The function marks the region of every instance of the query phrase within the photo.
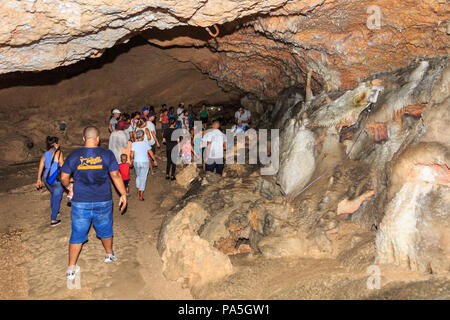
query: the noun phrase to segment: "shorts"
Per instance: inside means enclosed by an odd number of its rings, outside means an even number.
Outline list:
[[[126,188],[127,188],[129,184],[129,180],[123,180],[125,187]]]
[[[201,117],[200,120],[201,118],[202,124],[208,123],[208,117],[203,117],[205,118]]]
[[[206,161],[205,167],[205,171],[215,172],[218,174],[222,175],[224,168],[224,163],[223,159],[211,159],[211,158]]]
[[[88,240],[88,232],[92,223],[94,227],[98,238],[105,239],[113,237],[113,200],[103,202],[72,202],[71,211],[71,221],[72,231],[69,244],[82,244]]]

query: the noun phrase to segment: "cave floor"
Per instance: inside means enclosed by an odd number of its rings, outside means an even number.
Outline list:
[[[91,227],[89,242],[84,245],[78,264],[81,268],[81,289],[68,290],[65,275],[67,256],[67,245],[70,235],[70,208],[66,206],[64,196],[61,208],[62,224],[54,228],[49,227],[49,193],[34,190],[35,165],[25,165],[10,169],[3,177],[4,185],[0,191],[0,200],[3,205],[0,209],[0,299],[190,299],[194,298],[207,299],[450,299],[450,279],[401,270],[382,268],[381,290],[368,290],[367,284],[368,275],[365,268],[350,268],[333,259],[290,258],[276,259],[265,259],[258,255],[243,255],[230,257],[236,272],[220,282],[190,291],[177,283],[166,280],[162,274],[162,264],[156,248],[157,239],[161,223],[168,210],[160,204],[171,194],[175,202],[184,195],[185,190],[172,184],[164,179],[164,171],[149,177],[144,202],[137,201],[134,180],[134,170],[131,176],[129,208],[123,216],[116,207],[114,211],[114,249],[120,260],[113,264],[105,264],[103,247]],[[165,159],[159,159],[160,168],[165,168]]]
[[[0,200],[3,204],[0,210],[0,282],[0,298],[5,299],[192,299],[190,292],[174,282],[167,281],[162,274],[162,263],[156,248],[158,234],[165,211],[161,211],[159,204],[167,191],[168,184],[162,172],[149,177],[144,202],[137,201],[133,174],[130,183],[131,199],[126,213],[121,215],[116,205],[114,212],[114,249],[119,259],[115,264],[104,264],[104,250],[100,240],[96,238],[93,228],[89,231],[89,240],[84,246],[78,262],[81,268],[81,289],[68,290],[65,275],[68,257],[67,246],[70,235],[70,207],[66,206],[65,195],[61,203],[60,217],[63,223],[53,229],[49,225],[49,193],[36,191],[33,186],[36,172],[35,167],[25,166],[15,169],[27,177],[21,181],[27,184],[8,191],[0,194]],[[183,193],[175,187],[172,193],[181,197]],[[114,202],[118,202],[117,196],[114,192]],[[5,179],[10,179],[9,174]]]

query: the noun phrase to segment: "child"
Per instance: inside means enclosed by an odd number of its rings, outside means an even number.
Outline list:
[[[127,193],[128,198],[129,196],[129,183],[130,175],[129,173],[130,169],[130,165],[127,160],[128,160],[128,156],[126,154],[122,154],[121,157],[120,172],[125,186]]]
[[[193,149],[192,146],[191,141],[188,137],[182,144],[181,151],[180,151],[184,165],[190,164],[192,160]],[[180,138],[181,142],[183,140],[181,136]]]
[[[169,127],[169,118],[168,111],[164,109],[162,112],[161,120],[162,124],[163,138],[163,144],[166,144],[166,138],[164,137],[164,133]]]

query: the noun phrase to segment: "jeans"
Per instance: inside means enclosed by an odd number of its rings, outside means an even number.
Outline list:
[[[134,162],[134,164],[136,175],[136,188],[140,191],[144,191],[146,186],[146,182],[149,169],[149,162]]]
[[[58,214],[60,209],[60,204],[64,190],[64,188],[61,183],[62,182],[56,181],[51,185],[47,184],[45,180],[45,184],[48,190],[50,191],[51,195],[51,211],[52,209],[51,219],[52,221],[56,220]]]
[[[102,202],[72,202],[71,211],[71,220],[72,232],[70,240],[70,244],[81,244],[88,240],[88,233],[92,222],[95,229],[97,237],[103,239],[107,239],[113,237],[113,200]]]

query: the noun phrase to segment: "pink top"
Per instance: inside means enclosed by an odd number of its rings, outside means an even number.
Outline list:
[[[182,147],[182,151],[184,156],[191,156],[192,154],[192,146],[190,142],[185,142]]]

